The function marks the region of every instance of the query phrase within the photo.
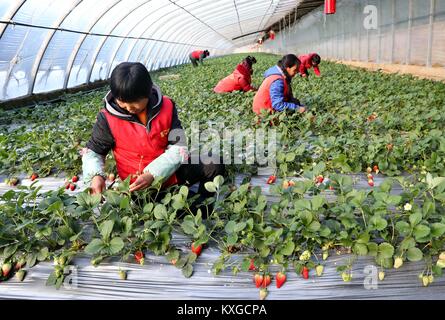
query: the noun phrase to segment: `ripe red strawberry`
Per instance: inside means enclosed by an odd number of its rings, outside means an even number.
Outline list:
[[[307,267],[303,267],[302,274],[302,275],[304,279],[308,279],[309,277],[309,269]]]
[[[144,256],[143,252],[139,250],[140,251],[136,251],[134,255],[135,256],[135,260],[139,263],[142,261],[140,260],[144,258]]]
[[[37,179],[39,177],[37,173],[32,173],[32,174],[30,178],[31,181],[33,181]]]
[[[257,274],[254,275],[254,282],[256,286],[256,288],[260,288],[262,285],[264,278],[262,274],[257,273]]]
[[[318,183],[321,183],[319,184],[323,183],[324,179],[325,178],[321,175],[318,175],[320,176],[316,176],[318,177],[316,178]]]
[[[265,274],[267,275],[264,275],[263,284],[262,282],[262,287],[265,288],[270,285],[271,281],[271,278],[269,274]]]
[[[276,287],[279,288],[285,283],[286,279],[286,275],[283,273],[282,272],[278,272],[276,276]]]
[[[374,186],[374,181],[370,179],[368,181],[368,185],[372,187]]]
[[[252,270],[256,270],[254,263],[254,259],[251,259],[250,262],[249,270],[252,271]]]
[[[192,243],[191,248],[192,252],[196,254],[198,257],[201,253],[202,249],[202,245],[195,246],[195,243]]]
[[[78,181],[79,180],[77,175],[76,175],[72,177],[72,182],[74,183]]]
[[[272,175],[268,178],[267,183],[268,184],[274,184],[277,178],[275,175]]]
[[[2,268],[1,268],[3,276],[6,277],[8,276],[9,272],[10,272],[12,267],[11,263],[7,262],[9,263],[3,263]]]
[[[379,171],[379,167],[376,165],[373,166],[373,171],[376,173],[380,172]]]
[[[66,181],[65,188],[66,190],[70,189],[70,187],[71,183],[67,182]]]
[[[74,184],[70,184],[69,187],[71,191],[74,191],[76,189],[76,185]]]

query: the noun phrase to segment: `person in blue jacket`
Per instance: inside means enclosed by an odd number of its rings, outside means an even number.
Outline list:
[[[301,104],[298,99],[293,96],[291,82],[293,77],[295,77],[298,73],[300,62],[298,58],[293,54],[289,54],[282,57],[275,66],[272,67],[267,70],[264,75],[265,79],[259,89],[254,99],[253,107],[253,111],[258,114],[261,114],[261,110],[265,109],[271,112],[280,112],[288,110],[302,113],[306,111],[306,107]]]

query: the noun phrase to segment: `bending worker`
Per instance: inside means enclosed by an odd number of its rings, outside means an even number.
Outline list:
[[[300,76],[305,77],[309,77],[309,72],[307,71],[313,67],[314,71],[314,72],[317,76],[321,76],[320,70],[319,69],[319,65],[321,61],[321,59],[319,55],[315,53],[311,53],[311,54],[299,56],[299,59],[301,62],[299,69]]]
[[[238,64],[233,73],[221,80],[219,82],[214,89],[214,92],[219,93],[223,93],[237,91],[242,91],[246,92],[251,90],[256,91],[256,89],[251,84],[251,75],[253,74],[253,70],[252,65],[256,63],[256,58],[248,56],[239,64]]]
[[[276,111],[295,110],[301,113],[305,112],[306,108],[300,104],[299,100],[293,97],[291,83],[293,77],[298,73],[298,69],[300,65],[300,60],[293,54],[288,54],[278,61],[277,65],[270,68],[264,74],[265,78],[254,98],[253,105],[253,111],[259,115],[261,114],[262,110],[266,110],[270,113]]]
[[[203,66],[203,59],[204,59],[210,55],[210,54],[208,50],[201,51],[197,50],[199,51],[193,51],[190,55],[189,57],[194,67],[197,67],[198,65],[198,60]]]
[[[169,97],[163,95],[158,87],[154,85],[148,71],[142,63],[123,62],[113,70],[110,80],[110,90],[104,99],[104,106],[98,114],[93,128],[91,137],[86,146],[82,159],[85,182],[91,184],[91,193],[96,194],[104,191],[106,178],[104,171],[105,156],[112,150],[119,176],[123,180],[130,176],[130,192],[148,188],[156,178],[163,178],[163,188],[176,184],[190,186],[195,183],[200,182],[199,192],[203,199],[212,195],[205,189],[204,184],[209,181],[213,181],[214,177],[224,174],[224,165],[209,163],[190,164],[184,129],[183,131],[175,104]]]

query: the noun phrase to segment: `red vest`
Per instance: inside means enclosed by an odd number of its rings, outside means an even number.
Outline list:
[[[261,110],[265,109],[269,111],[270,113],[274,112],[272,105],[270,94],[270,89],[271,85],[275,80],[282,79],[284,83],[284,101],[288,101],[289,90],[287,82],[284,76],[280,75],[271,75],[264,80],[257,92],[254,98],[253,105],[253,110],[256,114],[261,115]]]
[[[215,86],[214,91],[216,93],[221,93],[237,91],[243,90],[246,88],[241,84],[251,84],[251,79],[250,70],[246,69],[248,68],[242,64],[239,64],[232,74],[219,81],[219,83]]]
[[[149,133],[145,125],[121,119],[111,114],[105,109],[100,110],[106,117],[110,129],[115,142],[113,153],[116,163],[118,174],[123,181],[129,176],[133,177],[129,180],[132,184],[136,179],[136,174],[142,174],[145,167],[159,156],[164,153],[168,145],[168,136],[171,126],[173,111],[173,102],[167,97],[163,96],[159,114],[152,120]],[[175,173],[162,185],[165,187],[178,183]]]
[[[307,70],[311,69],[313,67],[312,63],[312,59],[316,54],[317,53],[313,53],[306,55],[302,55],[298,57],[301,62],[299,69],[299,73],[301,74],[305,74]],[[315,75],[320,75],[320,72],[318,66],[316,67],[314,67],[314,72],[317,74]]]
[[[193,51],[191,54],[191,56],[195,59],[199,59],[201,54],[205,51]]]

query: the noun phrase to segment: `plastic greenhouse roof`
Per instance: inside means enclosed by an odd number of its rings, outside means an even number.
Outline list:
[[[304,0],[104,0],[100,1],[92,0],[1,0],[0,8],[0,100],[7,100],[28,95],[73,87],[108,78],[114,66],[123,61],[139,61],[145,64],[149,70],[167,67],[186,62],[191,51],[199,49],[208,49],[213,56],[229,53],[238,47],[253,43],[258,36],[259,32],[279,21],[287,14],[291,13]],[[235,40],[232,40],[242,35],[249,35]]]

